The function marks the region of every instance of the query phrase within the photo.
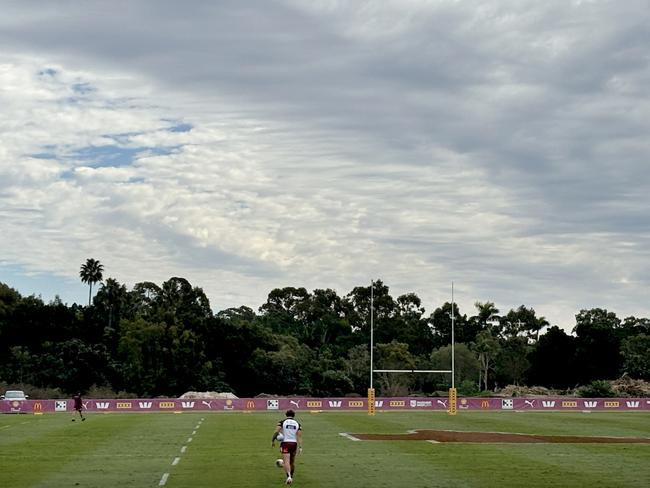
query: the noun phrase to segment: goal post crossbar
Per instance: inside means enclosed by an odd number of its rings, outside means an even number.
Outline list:
[[[372,371],[376,373],[452,373],[452,370],[416,370],[412,369],[408,370],[376,369]]]

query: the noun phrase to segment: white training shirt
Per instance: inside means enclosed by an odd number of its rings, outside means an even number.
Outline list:
[[[297,433],[301,428],[300,424],[292,418],[287,418],[278,423],[282,428],[281,432],[284,436],[283,442],[297,442]]]

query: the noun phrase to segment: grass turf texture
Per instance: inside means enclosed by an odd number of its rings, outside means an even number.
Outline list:
[[[461,412],[455,417],[429,412],[391,412],[369,417],[363,413],[317,413],[298,412],[298,417],[304,428],[305,452],[299,457],[294,487],[446,487],[615,487],[644,486],[650,479],[650,445],[618,444],[436,444],[418,441],[389,441],[355,442],[340,436],[339,432],[360,433],[402,433],[411,429],[426,429],[511,432],[558,435],[650,437],[650,413],[571,413]],[[70,422],[71,415],[0,415],[0,485],[13,488],[40,487],[54,488],[74,486],[100,488],[158,486],[164,473],[170,473],[165,487],[258,487],[283,486],[283,472],[273,464],[279,453],[270,447],[270,438],[281,412],[270,413],[90,414],[86,422]]]

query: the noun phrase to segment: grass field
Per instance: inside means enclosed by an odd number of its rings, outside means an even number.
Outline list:
[[[454,418],[443,413],[419,412],[378,413],[374,418],[361,413],[318,413],[298,412],[298,419],[303,425],[304,453],[300,456],[293,486],[305,488],[326,487],[407,487],[411,488],[454,487],[589,487],[594,488],[650,486],[650,444],[436,444],[420,441],[375,441],[353,442],[338,433],[402,433],[411,429],[428,429],[598,436],[650,437],[650,413],[570,413],[462,412]],[[279,453],[270,447],[270,438],[281,413],[90,414],[86,422],[70,422],[71,415],[0,415],[0,486],[8,488],[47,487],[121,488],[130,487],[158,487],[163,479],[170,488],[283,486],[283,472],[273,464]]]

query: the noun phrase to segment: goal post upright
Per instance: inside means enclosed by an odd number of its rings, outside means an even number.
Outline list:
[[[374,286],[374,280],[371,280],[370,293],[370,385],[368,389],[368,415],[375,415],[375,391],[373,385],[373,370],[374,366],[373,362],[374,358]]]
[[[457,411],[457,391],[455,387],[455,326],[454,303],[454,284],[452,280],[451,289],[452,296],[451,311],[451,387],[449,391],[449,400],[448,415],[456,415]]]

